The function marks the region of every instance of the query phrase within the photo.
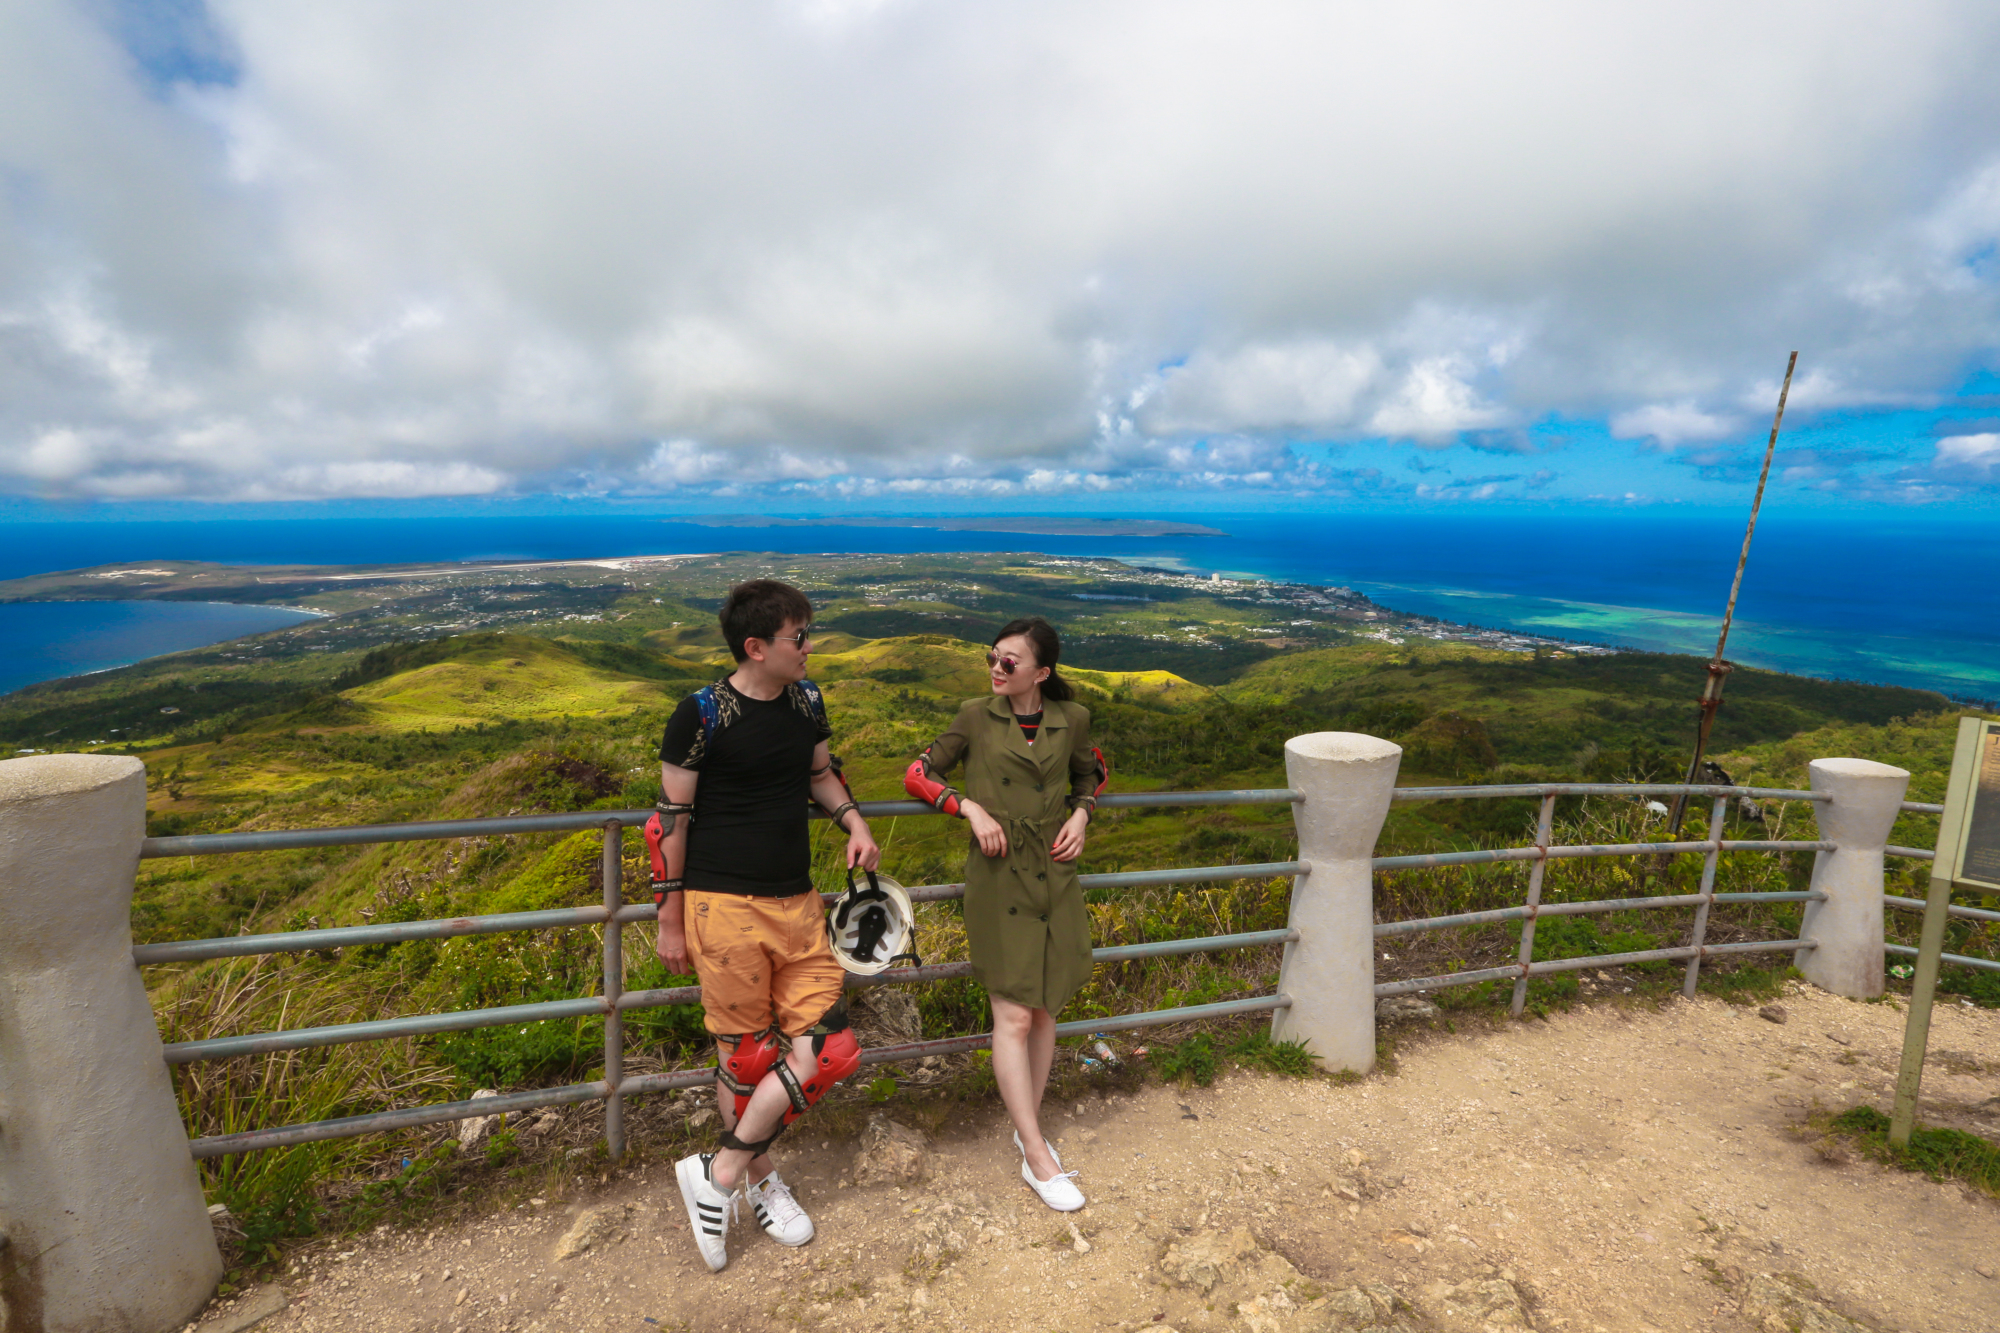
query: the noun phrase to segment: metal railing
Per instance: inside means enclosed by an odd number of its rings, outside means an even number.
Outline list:
[[[2000,960],[1948,953],[1942,953],[1940,962],[1981,970],[2000,971]],[[2000,913],[1949,903],[1946,909],[1950,917],[1986,922],[2000,922]],[[1923,914],[1927,906],[1923,900],[1884,894],[1885,909]],[[1909,859],[1935,860],[1935,850],[1890,845],[1884,849],[1886,855]],[[1901,808],[1906,813],[1942,814],[1944,806],[1940,803],[1904,802]],[[1885,954],[1915,959],[1919,952],[1917,947],[1885,942]]]
[[[623,1102],[626,1097],[706,1084],[714,1079],[712,1066],[638,1076],[623,1073],[623,1013],[699,1001],[699,986],[625,991],[621,926],[657,918],[653,905],[623,903],[622,830],[645,822],[650,810],[624,810],[317,829],[146,838],[140,855],[157,858],[535,833],[601,831],[604,896],[601,906],[339,927],[136,946],[134,962],[151,965],[578,926],[604,926],[602,994],[573,999],[170,1043],[165,1058],[175,1064],[564,1018],[604,1019],[604,1078],[581,1083],[191,1140],[194,1157],[204,1158],[594,1100],[606,1103],[606,1144],[614,1158],[624,1152]],[[1573,783],[1397,788],[1395,801],[1540,797],[1536,841],[1532,846],[1372,858],[1377,871],[1529,861],[1527,900],[1521,906],[1374,925],[1375,938],[1519,920],[1522,924],[1518,961],[1501,966],[1377,984],[1377,998],[1512,978],[1512,1013],[1522,1012],[1531,976],[1654,961],[1687,961],[1683,992],[1693,995],[1703,961],[1729,954],[1802,951],[1816,946],[1812,938],[1708,944],[1709,913],[1715,904],[1824,900],[1813,891],[1718,893],[1714,882],[1723,852],[1823,851],[1834,846],[1825,840],[1707,840],[1566,846],[1551,843],[1555,801],[1562,796],[1702,796],[1714,800],[1708,828],[1719,830],[1731,799],[1825,801],[1825,792],[1716,785]],[[1698,855],[1705,859],[1698,893],[1558,903],[1540,901],[1548,862],[1575,857]],[[1534,927],[1540,917],[1693,906],[1696,916],[1686,945],[1618,954],[1535,960]],[[1080,875],[1085,890],[1303,875],[1311,865],[1292,861]],[[1270,995],[1058,1024],[1061,1037],[1284,1009],[1290,997]],[[1284,944],[1299,938],[1290,928],[1093,949],[1096,963]],[[1289,788],[1229,791],[1128,793],[1104,797],[1102,810],[1293,803],[1305,798]],[[990,1046],[990,1032],[869,1049],[863,1063],[892,1063]],[[957,961],[850,979],[849,985],[912,984],[968,976],[972,965]],[[864,802],[866,817],[934,815],[933,807],[914,801]],[[913,887],[913,902],[962,898],[963,883]],[[1891,854],[1929,856],[1918,849],[1891,848]],[[1908,802],[1907,810],[1929,812],[1936,808]],[[1955,907],[1954,913],[2000,918]]]
[[[1378,998],[1509,979],[1515,982],[1509,1013],[1518,1018],[1524,1010],[1529,979],[1536,975],[1647,962],[1687,960],[1682,993],[1695,994],[1701,964],[1710,957],[1761,952],[1799,952],[1816,946],[1811,938],[1712,945],[1705,942],[1710,912],[1716,903],[1824,900],[1826,894],[1812,891],[1717,893],[1714,886],[1723,851],[1830,851],[1835,844],[1819,840],[1709,840],[1592,845],[1551,845],[1555,802],[1562,796],[1705,796],[1713,799],[1708,829],[1721,830],[1729,801],[1741,797],[1766,800],[1827,801],[1828,794],[1815,791],[1701,784],[1625,784],[1565,783],[1395,789],[1394,800],[1540,797],[1536,842],[1529,847],[1374,858],[1376,871],[1527,861],[1532,865],[1523,906],[1375,925],[1375,938],[1516,920],[1522,923],[1518,959],[1511,964],[1375,985]],[[1698,893],[1559,903],[1541,902],[1546,867],[1551,860],[1636,855],[1691,855],[1704,855]],[[1536,923],[1540,917],[1685,907],[1696,908],[1688,945],[1616,954],[1536,961],[1533,955]]]
[[[167,1062],[175,1064],[564,1018],[601,1017],[604,1021],[604,1078],[583,1083],[194,1139],[189,1146],[197,1159],[462,1120],[466,1118],[595,1100],[604,1101],[606,1145],[614,1158],[624,1155],[624,1098],[713,1082],[713,1067],[634,1076],[623,1074],[624,1012],[699,1001],[699,986],[628,991],[623,988],[623,924],[658,919],[655,906],[622,902],[622,831],[648,820],[651,810],[624,810],[367,826],[146,838],[140,849],[144,859],[535,833],[601,831],[603,906],[329,928],[135,946],[134,963],[151,965],[578,926],[604,926],[602,990],[598,996],[172,1043],[164,1047]],[[1294,861],[1079,875],[1082,888],[1143,887],[1305,874],[1311,866]],[[1058,1036],[1122,1030],[1286,1008],[1290,998],[1275,994],[1057,1025]],[[1272,930],[1093,949],[1094,963],[1258,947],[1296,940],[1294,930]],[[1236,791],[1132,793],[1103,797],[1099,809],[1289,803],[1303,798],[1289,788]],[[897,1062],[986,1047],[991,1033],[868,1049],[861,1058],[868,1064]],[[910,984],[971,975],[970,963],[890,970],[849,985]],[[864,817],[936,814],[927,803],[863,802]],[[913,887],[913,901],[938,901],[963,897],[963,883]]]

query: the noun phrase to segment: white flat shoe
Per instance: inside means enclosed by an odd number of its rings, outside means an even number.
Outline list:
[[[1073,1182],[1078,1173],[1074,1171],[1060,1171],[1052,1180],[1044,1181],[1037,1179],[1024,1157],[1021,1168],[1022,1178],[1036,1193],[1045,1205],[1058,1212],[1073,1212],[1082,1209],[1086,1203],[1085,1197]]]

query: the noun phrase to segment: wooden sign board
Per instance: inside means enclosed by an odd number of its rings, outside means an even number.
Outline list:
[[[2000,724],[1966,716],[1961,720],[1932,873],[1933,881],[1944,881],[1953,889],[2000,895]]]

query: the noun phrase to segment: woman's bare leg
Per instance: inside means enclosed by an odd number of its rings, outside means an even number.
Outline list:
[[[1060,1171],[1048,1149],[1039,1123],[1039,1107],[1052,1064],[1054,1043],[1054,1022],[1046,1010],[1038,1010],[992,995],[990,1001],[994,1019],[993,1068],[1003,1101],[1021,1140],[1028,1163],[1038,1180],[1050,1180]]]
[[[1038,1108],[1044,1098],[1052,1067],[1056,1047],[1055,1032],[1056,1026],[1054,1016],[1046,1009],[1033,1009],[1032,1013],[1032,1026],[1028,1042],[1030,1067],[1034,1077],[1035,1100]]]

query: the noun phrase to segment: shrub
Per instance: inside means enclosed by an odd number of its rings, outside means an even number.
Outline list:
[[[1212,1083],[1218,1067],[1212,1039],[1205,1033],[1198,1033],[1177,1044],[1155,1047],[1152,1056],[1153,1066],[1164,1080],[1190,1085],[1207,1086]]]

